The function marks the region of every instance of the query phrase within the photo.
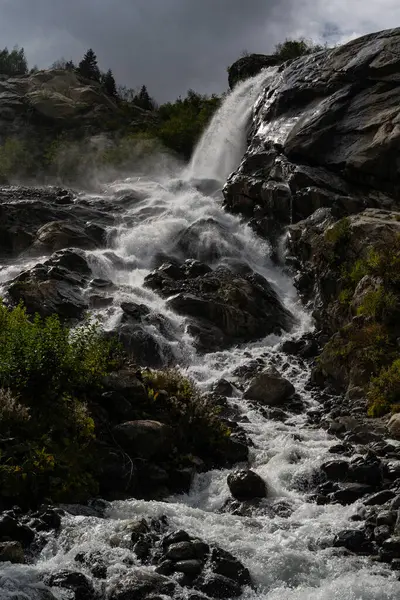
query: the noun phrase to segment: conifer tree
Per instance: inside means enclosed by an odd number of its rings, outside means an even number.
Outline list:
[[[95,81],[100,82],[101,78],[100,70],[98,66],[96,54],[94,53],[93,49],[89,49],[85,54],[83,58],[80,62],[78,67],[78,71],[81,76]]]
[[[115,79],[111,70],[110,68],[103,76],[102,79],[102,83],[104,87],[105,92],[110,96],[114,98],[116,98],[118,94],[117,93],[117,88]]]

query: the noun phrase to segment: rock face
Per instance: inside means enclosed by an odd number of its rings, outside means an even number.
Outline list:
[[[76,121],[87,126],[98,120],[109,118],[118,113],[118,108],[111,98],[104,93],[100,86],[77,75],[74,71],[60,70],[49,70],[28,75],[2,79],[0,83],[0,92],[1,96],[0,109],[1,134],[0,141],[20,131],[22,127],[32,129],[36,123],[43,128],[43,124],[55,127],[68,123],[69,127]]]
[[[228,70],[228,78],[229,86],[231,89],[240,81],[256,75],[263,69],[279,65],[282,61],[278,57],[259,54],[251,54],[241,58],[231,65]]]
[[[281,226],[297,222],[308,217],[320,207],[331,207],[339,217],[357,212],[367,207],[391,208],[398,205],[399,167],[396,157],[400,142],[396,123],[400,92],[398,84],[400,63],[398,50],[400,46],[400,28],[362,37],[335,49],[304,57],[282,66],[278,77],[271,79],[255,109],[255,116],[249,138],[249,147],[239,168],[229,179],[224,189],[226,206],[232,211],[241,213],[249,217],[254,228],[262,234],[274,237],[281,231]]]
[[[165,263],[146,278],[146,285],[160,294],[163,298],[169,298],[168,303],[173,310],[190,318],[191,322],[189,328],[190,332],[196,339],[198,348],[203,351],[211,351],[227,347],[233,344],[259,338],[265,335],[289,330],[293,322],[293,318],[283,306],[271,285],[261,276],[246,268],[243,273],[233,271],[226,267],[218,267],[214,271],[204,264],[189,260],[182,265],[171,263]]]
[[[295,391],[294,387],[287,379],[283,378],[275,368],[271,367],[261,372],[253,379],[245,392],[244,397],[246,399],[258,402],[261,404],[269,406],[275,406],[283,403],[294,395]]]

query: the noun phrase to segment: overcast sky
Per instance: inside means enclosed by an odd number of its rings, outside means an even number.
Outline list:
[[[273,51],[275,44],[287,38],[303,36],[316,42],[337,43],[368,32],[400,25],[400,0],[0,0],[0,47],[24,46],[30,64],[45,68],[58,58],[63,57],[77,61],[88,47],[93,47],[103,70],[112,69],[118,82],[135,88],[144,84],[158,101],[173,99],[191,88],[204,93],[220,92],[227,88],[226,67],[238,58],[243,51],[265,53]]]

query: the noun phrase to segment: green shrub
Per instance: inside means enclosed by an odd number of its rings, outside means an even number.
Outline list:
[[[231,433],[219,416],[219,410],[215,407],[203,396],[192,380],[186,377],[177,369],[168,369],[157,371],[144,371],[143,375],[148,391],[149,400],[152,405],[151,410],[158,418],[174,427],[176,432],[176,442],[178,450],[182,454],[190,452],[198,455],[204,459],[218,455],[220,449],[223,453],[223,448]],[[159,394],[160,390],[165,390],[167,394]]]
[[[368,394],[369,404],[368,414],[373,417],[379,417],[391,411],[398,411],[400,404],[400,359],[397,359],[387,368],[382,369],[378,376],[373,378],[371,381]]]
[[[347,246],[351,236],[350,218],[345,217],[326,230],[324,237],[323,255],[330,265],[336,265],[338,266],[347,260]]]
[[[15,498],[23,504],[35,503],[44,498],[79,501],[96,491],[95,481],[92,474],[95,464],[92,452],[94,436],[94,423],[86,407],[87,400],[101,389],[103,376],[116,366],[112,342],[103,340],[95,324],[89,324],[72,331],[61,323],[56,315],[45,319],[35,316],[31,321],[22,305],[10,310],[0,303],[0,437],[10,435],[13,441],[0,452],[0,488],[3,498]]]

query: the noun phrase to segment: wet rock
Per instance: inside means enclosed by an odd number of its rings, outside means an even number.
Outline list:
[[[345,530],[336,535],[333,543],[334,547],[343,547],[352,552],[357,553],[363,553],[369,550],[369,543],[363,530]]]
[[[283,403],[291,398],[295,392],[294,386],[286,379],[280,375],[278,371],[275,368],[271,367],[266,369],[254,377],[244,394],[244,398],[250,400],[259,402],[263,405],[272,406]]]
[[[169,454],[173,447],[172,431],[170,427],[160,422],[147,420],[138,420],[123,423],[114,427],[113,434],[118,442],[129,455],[145,458],[152,458],[158,456],[164,456]]]
[[[208,596],[212,598],[225,599],[241,596],[242,590],[241,586],[230,579],[221,575],[207,575],[206,577],[200,578],[194,582],[194,587]]]
[[[222,575],[236,582],[242,586],[250,586],[252,582],[250,574],[247,568],[245,568],[241,562],[228,552],[219,548],[213,548],[211,555],[211,568],[213,572],[219,575]]]
[[[335,502],[345,505],[351,504],[356,501],[360,499],[364,496],[369,494],[373,491],[372,487],[364,484],[354,483],[344,483],[340,485],[340,489],[336,491],[331,494],[331,499]]]
[[[373,532],[374,534],[374,539],[380,546],[386,539],[390,538],[391,534],[391,530],[389,526],[387,525],[382,525],[375,527],[375,528]]]
[[[382,559],[389,562],[394,559],[400,559],[400,536],[395,537],[391,537],[385,540],[382,544],[381,550],[380,551],[380,555]]]
[[[349,462],[341,460],[335,461],[330,461],[322,465],[321,468],[322,473],[326,476],[328,480],[333,481],[345,481],[346,479],[349,467]]]
[[[197,558],[196,557],[196,549],[194,545],[190,542],[183,541],[169,545],[168,549],[165,555],[165,559],[173,561],[183,561]]]
[[[96,594],[93,586],[90,580],[83,574],[79,572],[69,571],[66,570],[49,576],[45,578],[45,583],[51,587],[61,588],[67,590],[73,594],[73,600],[96,600]]]
[[[143,571],[139,569],[132,569],[126,577],[122,577],[109,589],[108,600],[143,600],[151,594],[156,594],[168,596],[172,596],[175,589],[175,583],[168,578],[157,573],[153,573],[148,571]]]
[[[238,470],[228,475],[227,481],[230,492],[234,498],[240,501],[251,500],[257,498],[265,498],[267,495],[267,486],[264,480],[254,472],[250,470]]]
[[[191,539],[188,533],[183,530],[179,530],[169,534],[164,537],[162,543],[164,548],[168,548],[171,544],[175,544],[181,542],[189,542]]]
[[[396,511],[390,510],[386,510],[378,513],[376,517],[376,524],[379,526],[383,525],[387,525],[392,527],[396,523],[397,515]]]
[[[106,579],[107,573],[107,566],[106,559],[102,556],[100,552],[95,551],[93,552],[87,552],[89,553],[82,552],[78,553],[75,557],[75,561],[86,566],[90,571],[93,576],[97,579]]]
[[[146,285],[160,294],[163,298],[169,298],[168,305],[177,312],[190,318],[189,330],[196,340],[197,347],[203,351],[212,351],[227,347],[235,343],[249,341],[271,333],[290,329],[293,323],[293,318],[283,306],[273,288],[264,278],[248,269],[243,273],[237,273],[223,266],[196,278],[188,277],[184,272],[180,280],[172,279],[160,268],[149,275],[145,281]]]
[[[29,313],[37,313],[44,317],[50,316],[55,313],[66,319],[74,319],[81,318],[88,305],[83,295],[83,288],[87,285],[90,269],[83,254],[78,250],[64,250],[54,254],[51,258],[16,277],[8,287],[8,296],[16,303],[23,301]]]
[[[237,395],[236,394],[236,389],[234,385],[230,382],[225,379],[219,379],[213,388],[213,392],[216,394],[223,396],[229,397]]]
[[[349,465],[349,480],[362,484],[377,486],[381,485],[383,481],[383,475],[384,471],[382,462],[372,453],[368,453],[365,457],[357,456],[351,459]]]
[[[29,546],[34,541],[35,537],[34,531],[29,527],[20,523],[14,518],[6,514],[0,515],[0,541],[13,541],[20,542],[25,547]]]
[[[10,542],[0,542],[0,562],[23,563],[25,562],[24,550],[20,542],[8,541]]]
[[[39,252],[55,252],[62,249],[70,247],[91,250],[98,248],[105,236],[105,232],[102,228],[98,227],[99,231],[95,231],[93,227],[86,227],[69,220],[53,221],[45,224],[37,231],[33,246],[33,248]]]
[[[37,531],[49,531],[54,530],[58,531],[61,526],[61,519],[62,511],[49,507],[47,507],[45,511],[41,510],[35,512],[30,515],[35,522],[35,527],[30,522],[30,526]]]
[[[390,490],[382,490],[363,500],[363,503],[367,506],[381,505],[385,504],[391,500],[395,497],[395,493]]]
[[[203,561],[196,559],[190,559],[186,560],[179,561],[174,563],[173,567],[174,571],[194,576],[200,574],[203,568]]]

